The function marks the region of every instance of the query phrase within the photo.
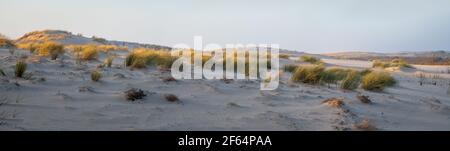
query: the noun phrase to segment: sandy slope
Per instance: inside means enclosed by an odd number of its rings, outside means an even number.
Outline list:
[[[358,89],[357,91],[344,91],[334,87],[330,88],[289,83],[290,73],[282,74],[280,87],[274,91],[259,91],[259,81],[236,80],[229,83],[219,80],[183,80],[175,82],[163,82],[161,78],[170,76],[170,73],[153,68],[132,71],[121,67],[122,59],[116,59],[113,68],[107,68],[101,69],[104,75],[103,81],[96,83],[91,81],[89,71],[95,69],[100,62],[93,61],[83,65],[76,65],[71,56],[65,56],[63,60],[51,61],[45,58],[29,57],[29,73],[33,73],[33,79],[29,80],[12,78],[15,60],[22,55],[30,55],[24,51],[17,51],[12,57],[6,49],[0,49],[0,67],[8,73],[7,77],[0,77],[0,102],[4,97],[7,101],[0,106],[0,122],[0,130],[358,130],[354,125],[368,119],[378,130],[450,130],[450,98],[448,92],[448,79],[442,79],[437,86],[427,84],[420,87],[412,73],[400,72],[394,74],[399,84],[381,93],[369,92]],[[122,93],[130,88],[136,88],[143,89],[147,95],[143,100],[132,102],[126,101]],[[320,102],[331,97],[343,98],[345,105],[341,108],[330,107]],[[361,103],[355,97],[359,92],[369,96],[374,103],[370,104]],[[166,102],[163,95],[168,93],[176,94],[180,99],[180,103]],[[281,64],[295,63],[295,61],[282,59]],[[35,60],[41,60],[41,63],[31,63]]]

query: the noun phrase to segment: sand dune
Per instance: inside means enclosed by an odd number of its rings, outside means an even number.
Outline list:
[[[5,49],[0,49],[1,68],[9,75],[0,77],[0,101],[4,101],[0,107],[0,130],[450,130],[450,97],[448,76],[442,75],[438,85],[427,84],[420,87],[413,72],[394,71],[393,74],[399,83],[395,86],[387,89],[383,92],[371,92],[360,89],[353,91],[344,91],[336,87],[313,86],[289,82],[290,73],[282,73],[279,88],[273,91],[259,91],[259,81],[241,80],[224,81],[220,80],[182,80],[166,82],[161,79],[171,76],[169,72],[164,72],[152,67],[146,69],[132,70],[122,68],[122,59],[116,59],[112,68],[100,68],[104,75],[100,82],[91,82],[90,71],[96,68],[100,61],[91,61],[83,65],[77,65],[71,55],[65,55],[63,59],[51,60],[47,58],[38,58],[39,62],[34,62],[32,56],[28,60],[29,68],[27,72],[33,75],[31,79],[13,78],[15,61],[21,56],[31,56],[27,51],[17,50],[13,56]],[[369,67],[371,62],[323,59],[329,65],[362,68]],[[135,102],[126,101],[124,91],[132,88],[142,89],[147,96]],[[342,99],[343,103],[341,107],[333,107],[322,102],[330,98]],[[373,103],[369,104],[360,102],[356,97],[359,93],[369,96]],[[178,102],[169,102],[164,99],[165,94],[174,94],[181,100]],[[281,64],[297,63],[293,60],[281,59]],[[425,72],[429,70],[416,69]]]

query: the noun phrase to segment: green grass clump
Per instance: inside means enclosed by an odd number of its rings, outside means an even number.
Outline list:
[[[92,71],[91,74],[91,80],[95,82],[98,82],[102,77],[102,73],[98,71],[94,70],[96,71]]]
[[[320,78],[321,83],[326,84],[327,84],[329,88],[330,86],[330,84],[336,84],[338,80],[338,79],[337,75],[333,72],[331,72],[333,71],[328,69],[326,70],[325,70],[321,73]]]
[[[340,88],[348,90],[353,90],[359,87],[361,80],[362,76],[363,76],[361,72],[353,69],[333,68],[325,69],[324,65],[309,65],[307,66],[301,66],[296,69],[291,78],[291,81],[296,82],[305,83],[314,85],[319,84],[326,84],[329,88],[331,83],[336,85],[340,84]]]
[[[349,72],[353,71],[355,70],[349,69],[340,68],[332,67],[334,68],[330,68],[325,71],[329,72],[330,74],[334,74],[336,78],[336,80],[341,81],[339,80],[343,80],[346,77]]]
[[[15,71],[15,76],[19,78],[22,78],[27,68],[27,64],[23,61],[18,61],[16,62]]]
[[[304,55],[300,57],[300,60],[304,62],[307,62],[313,64],[318,64],[322,63],[320,59],[313,56],[305,55]]]
[[[357,89],[360,84],[361,79],[361,75],[360,72],[356,71],[350,71],[342,81],[341,86],[342,89],[351,90]]]
[[[324,66],[318,65],[312,65],[310,66],[301,66],[296,69],[291,78],[292,81],[294,82],[298,82],[310,84],[319,84],[321,77],[322,73],[324,70],[325,69]]]
[[[297,69],[298,65],[292,64],[288,64],[283,67],[285,72],[293,72]]]
[[[362,80],[362,88],[366,90],[375,91],[382,91],[385,87],[392,86],[396,83],[395,79],[388,73],[384,72],[371,72],[363,77]]]

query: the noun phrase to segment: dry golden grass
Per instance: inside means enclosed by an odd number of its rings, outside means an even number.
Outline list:
[[[344,103],[342,99],[332,98],[330,98],[325,100],[321,103],[324,104],[325,104],[331,107],[340,108],[344,105]]]
[[[359,130],[368,131],[373,131],[378,129],[369,121],[370,120],[365,119],[359,123],[355,124],[354,127]]]
[[[127,56],[125,60],[125,64],[127,67],[138,68],[144,68],[148,65],[155,65],[162,68],[167,69],[171,68],[173,62],[177,59],[176,57],[172,57],[169,51],[141,48],[137,48]]]
[[[70,33],[65,31],[48,30],[45,30],[41,31],[37,31],[31,32],[26,34],[17,40],[21,43],[44,43],[50,41],[57,41],[62,40],[66,38],[70,35]]]
[[[28,50],[32,53],[36,52],[40,46],[40,44],[36,43],[20,43],[22,44],[17,44],[17,47],[21,49]]]
[[[0,47],[5,48],[12,48],[16,47],[15,43],[11,40],[4,37],[0,37]]]
[[[101,51],[105,52],[114,51],[119,51],[119,50],[123,51],[127,51],[128,49],[129,48],[125,46],[109,45],[97,45],[98,50]]]
[[[86,60],[85,61],[89,60],[93,60],[98,58],[98,53],[99,53],[98,49],[96,45],[85,45],[87,46],[83,46],[81,52],[80,56],[82,60]]]
[[[50,56],[52,60],[55,60],[58,56],[59,55],[64,53],[64,46],[61,44],[54,42],[50,41],[39,45],[37,49],[39,51],[39,55],[42,56]]]

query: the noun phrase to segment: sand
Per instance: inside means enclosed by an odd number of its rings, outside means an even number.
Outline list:
[[[420,86],[415,75],[417,71],[428,73],[423,68],[412,71],[397,71],[391,72],[399,83],[381,92],[371,92],[360,89],[353,91],[345,91],[335,87],[313,86],[289,82],[290,73],[282,73],[279,88],[273,91],[260,91],[260,80],[183,80],[164,82],[162,78],[169,77],[170,73],[153,67],[137,70],[123,69],[122,64],[126,52],[117,53],[121,56],[115,59],[112,68],[102,68],[103,76],[100,82],[91,82],[90,71],[95,69],[103,61],[91,61],[78,66],[71,55],[67,54],[61,59],[53,60],[33,56],[26,51],[18,50],[12,55],[5,49],[0,49],[0,68],[7,73],[6,77],[0,75],[0,130],[90,130],[118,130],[123,131],[146,130],[298,130],[318,131],[325,130],[450,130],[450,98],[448,74],[442,74],[436,85],[431,84],[433,79],[426,79],[431,82]],[[33,75],[30,79],[13,78],[15,61],[22,56],[28,56],[28,73]],[[328,65],[362,68],[367,68],[370,62],[329,60],[324,60]],[[124,91],[133,88],[142,89],[147,96],[143,99],[132,102],[125,100]],[[332,106],[321,102],[330,98],[335,98],[343,100],[342,106]],[[181,100],[177,102],[165,101],[164,94],[174,94]],[[370,97],[372,103],[363,103],[356,98],[359,93]],[[294,60],[281,59],[280,64],[298,63]],[[103,60],[104,54],[98,59]]]

